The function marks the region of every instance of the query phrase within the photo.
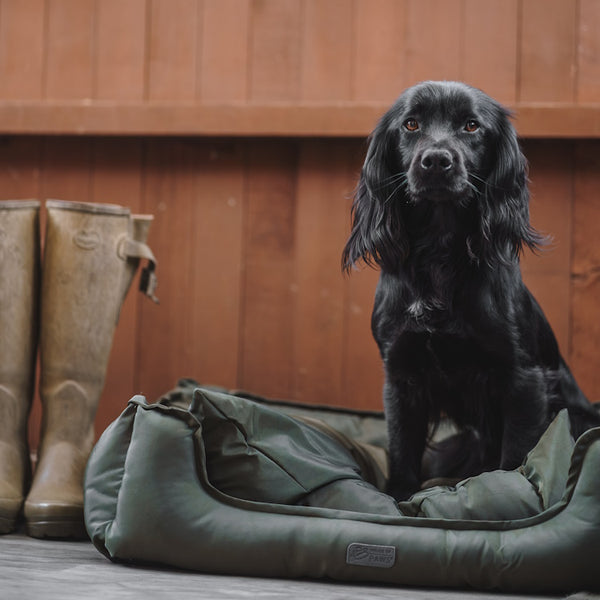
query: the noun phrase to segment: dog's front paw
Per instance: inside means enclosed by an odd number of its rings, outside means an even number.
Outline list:
[[[446,487],[454,487],[465,478],[463,478],[435,477],[437,478],[432,478],[425,481],[421,484],[421,490],[439,486]]]
[[[419,489],[405,486],[407,485],[400,484],[396,484],[390,483],[386,489],[386,493],[391,496],[397,501],[399,502],[407,500]]]

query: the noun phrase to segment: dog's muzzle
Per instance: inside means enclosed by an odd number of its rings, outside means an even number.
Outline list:
[[[443,146],[426,148],[415,156],[411,164],[408,175],[408,182],[409,190],[414,199],[427,198],[438,200],[450,199],[464,192],[467,187],[467,174],[459,153]]]

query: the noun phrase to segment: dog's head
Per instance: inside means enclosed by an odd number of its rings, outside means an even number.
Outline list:
[[[506,109],[481,91],[458,82],[424,82],[406,90],[382,118],[371,136],[353,206],[353,228],[343,254],[343,265],[346,270],[360,259],[392,272],[399,268],[410,252],[411,215],[419,212],[421,216],[449,210],[476,225],[465,241],[471,257],[489,264],[516,260],[524,245],[535,249],[541,240],[529,224],[527,165]]]

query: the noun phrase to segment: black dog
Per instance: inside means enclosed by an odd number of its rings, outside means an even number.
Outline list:
[[[425,82],[407,90],[382,118],[372,135],[353,205],[353,227],[341,260],[346,271],[359,260],[381,268],[371,326],[385,366],[384,402],[390,441],[390,493],[400,500],[409,496],[421,485],[421,463],[429,433],[444,413],[470,435],[469,465],[462,477],[495,468],[516,469],[560,408],[568,407],[574,436],[600,423],[600,415],[584,397],[560,354],[557,343],[543,312],[521,279],[519,256],[524,248],[537,249],[544,241],[529,224],[527,166],[506,109],[482,92],[459,82]]]

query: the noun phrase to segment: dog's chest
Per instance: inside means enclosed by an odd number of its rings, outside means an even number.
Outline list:
[[[415,297],[407,306],[405,311],[406,317],[410,320],[418,322],[423,322],[430,319],[435,312],[439,312],[443,307],[438,302],[436,307],[435,301],[427,300],[421,297]]]
[[[435,389],[440,396],[440,403],[444,394],[441,390],[451,391],[454,398],[460,389],[460,396],[468,395],[470,384],[497,369],[488,351],[477,337],[468,335],[462,330],[447,324],[443,327],[429,327],[416,325],[402,334],[391,342],[385,361],[388,371],[422,389]]]
[[[443,327],[450,324],[452,307],[461,294],[460,290],[464,287],[458,284],[461,277],[449,262],[440,260],[420,261],[415,260],[414,264],[408,264],[402,278],[402,306],[405,319],[414,326],[420,326],[429,329],[433,327]]]
[[[450,313],[445,304],[442,300],[435,296],[426,296],[414,295],[406,302],[403,313],[405,324],[404,328],[409,331],[442,332],[453,332],[458,328],[454,318]]]

